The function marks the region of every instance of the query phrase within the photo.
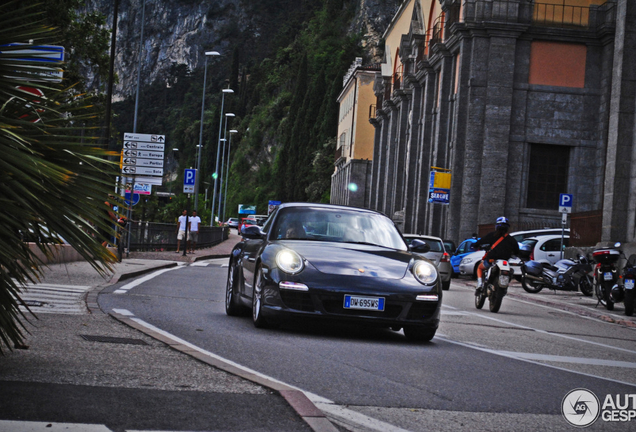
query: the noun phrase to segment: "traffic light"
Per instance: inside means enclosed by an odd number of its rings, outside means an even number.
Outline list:
[[[212,174],[212,178],[214,178],[216,180],[218,176],[218,175],[216,172]]]

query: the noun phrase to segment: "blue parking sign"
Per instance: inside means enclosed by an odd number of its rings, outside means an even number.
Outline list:
[[[560,193],[559,204],[559,212],[565,213],[564,212],[570,213],[572,208],[573,199],[573,195],[571,194],[566,194],[562,193],[561,195]]]
[[[185,169],[184,172],[184,184],[183,182],[184,187],[183,192],[186,193],[194,193],[195,184],[196,180],[196,169]]]

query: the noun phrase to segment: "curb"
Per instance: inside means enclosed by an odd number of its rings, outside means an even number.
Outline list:
[[[164,343],[174,350],[181,352],[204,363],[267,388],[279,394],[314,432],[338,432],[337,428],[329,421],[324,413],[301,391],[288,386],[286,384],[270,380],[262,376],[254,374],[221,359],[193,349],[166,335],[161,334],[138,323],[127,316],[111,312],[109,315],[120,322]]]

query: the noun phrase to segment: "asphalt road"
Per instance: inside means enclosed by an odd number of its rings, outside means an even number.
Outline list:
[[[141,284],[120,283],[102,292],[98,301],[102,310],[127,310],[139,319],[217,355],[302,390],[330,417],[353,430],[425,430],[424,425],[434,422],[436,430],[573,430],[561,416],[561,404],[566,393],[578,388],[589,389],[602,400],[608,394],[636,394],[636,332],[632,329],[510,297],[506,298],[499,314],[474,308],[471,288],[460,281],[454,281],[450,291],[445,292],[442,323],[435,340],[425,344],[409,343],[401,332],[351,326],[291,322],[276,330],[260,330],[253,327],[250,317],[227,317],[224,312],[225,260],[212,260],[168,271]],[[596,421],[588,430],[630,430],[636,419],[629,423]]]

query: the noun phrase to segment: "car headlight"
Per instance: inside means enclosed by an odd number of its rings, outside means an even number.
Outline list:
[[[474,258],[470,258],[466,257],[461,260],[460,264],[469,264],[473,262],[474,260]]]
[[[435,266],[426,261],[416,260],[412,268],[412,272],[415,277],[420,283],[424,284],[429,285],[433,284],[436,280],[438,275]]]
[[[302,258],[295,252],[289,249],[283,249],[277,253],[275,261],[279,269],[289,274],[296,274],[300,272],[304,269],[304,264]]]

